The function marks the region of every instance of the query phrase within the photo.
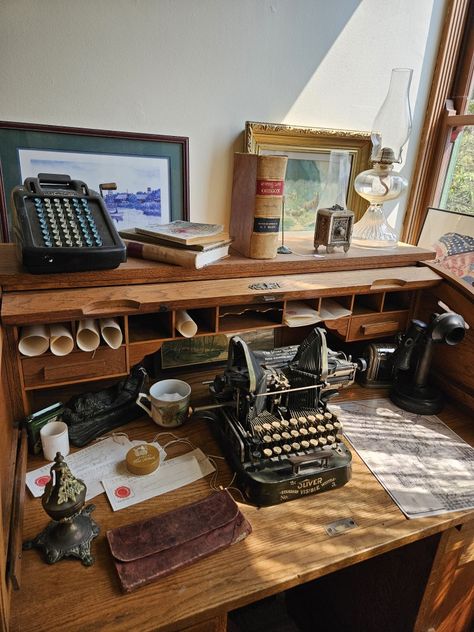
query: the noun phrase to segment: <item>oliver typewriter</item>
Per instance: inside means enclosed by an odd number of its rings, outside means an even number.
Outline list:
[[[341,425],[335,414],[328,410],[327,401],[339,388],[353,384],[357,368],[363,368],[361,360],[353,362],[342,353],[328,350],[325,330],[316,327],[299,347],[287,347],[268,352],[252,352],[244,341],[236,336],[230,340],[227,366],[223,374],[216,377],[210,389],[219,405],[216,422],[212,425],[216,430],[223,449],[237,475],[237,483],[248,501],[259,506],[271,505],[342,486],[351,478],[351,453],[342,441]]]

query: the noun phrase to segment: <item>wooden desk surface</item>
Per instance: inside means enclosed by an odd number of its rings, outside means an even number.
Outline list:
[[[41,561],[39,551],[24,551],[22,563],[22,588],[12,596],[12,630],[16,632],[54,630],[81,631],[178,630],[331,572],[473,519],[474,511],[453,513],[413,520],[407,520],[353,450],[353,478],[344,487],[321,494],[262,509],[240,504],[241,508],[253,526],[253,532],[246,540],[159,581],[127,595],[122,594],[115,576],[105,536],[107,529],[158,514],[208,495],[209,483],[203,480],[113,514],[104,493],[92,501],[96,506],[93,516],[102,530],[92,547],[97,562],[88,569],[75,560],[64,560],[50,567]],[[48,518],[41,509],[39,499],[33,499],[28,491],[24,523],[24,538],[32,538],[46,525]],[[180,429],[180,434],[189,438],[209,454],[220,453],[204,422],[191,422]],[[467,441],[474,444],[474,426],[469,417],[448,406],[441,416]],[[123,427],[130,437],[152,440],[158,428],[146,418]],[[339,518],[353,518],[359,527],[331,539],[326,533],[325,526]],[[223,461],[219,463],[219,483],[226,486],[230,479],[229,469]],[[172,457],[187,451],[185,447],[173,446],[168,452]],[[41,466],[44,462],[37,458],[30,461],[29,470]],[[379,395],[358,389],[357,398]]]

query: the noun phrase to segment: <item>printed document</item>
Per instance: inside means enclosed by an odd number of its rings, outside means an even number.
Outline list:
[[[387,398],[361,401],[346,402],[331,406],[343,425],[344,434],[362,459],[407,517],[412,518],[474,508],[474,449],[451,430],[436,416],[423,416],[401,410]]]

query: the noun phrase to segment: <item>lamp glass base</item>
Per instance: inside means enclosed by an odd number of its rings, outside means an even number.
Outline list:
[[[353,226],[352,244],[359,247],[372,248],[393,248],[397,247],[398,239],[396,232],[388,223],[383,212],[381,205],[371,204],[362,218]]]

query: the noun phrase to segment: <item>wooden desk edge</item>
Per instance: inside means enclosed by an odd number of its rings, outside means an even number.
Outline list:
[[[287,274],[290,265],[292,274],[311,273],[408,266],[434,258],[432,251],[405,244],[396,249],[373,250],[353,247],[348,253],[338,252],[318,258],[293,255],[279,255],[273,260],[258,260],[246,258],[236,253],[222,260],[198,270],[132,258],[115,269],[109,270],[41,275],[30,274],[23,270],[16,257],[14,244],[0,244],[0,284],[5,292],[15,291],[88,287],[199,280],[225,279],[266,275],[270,276]]]

